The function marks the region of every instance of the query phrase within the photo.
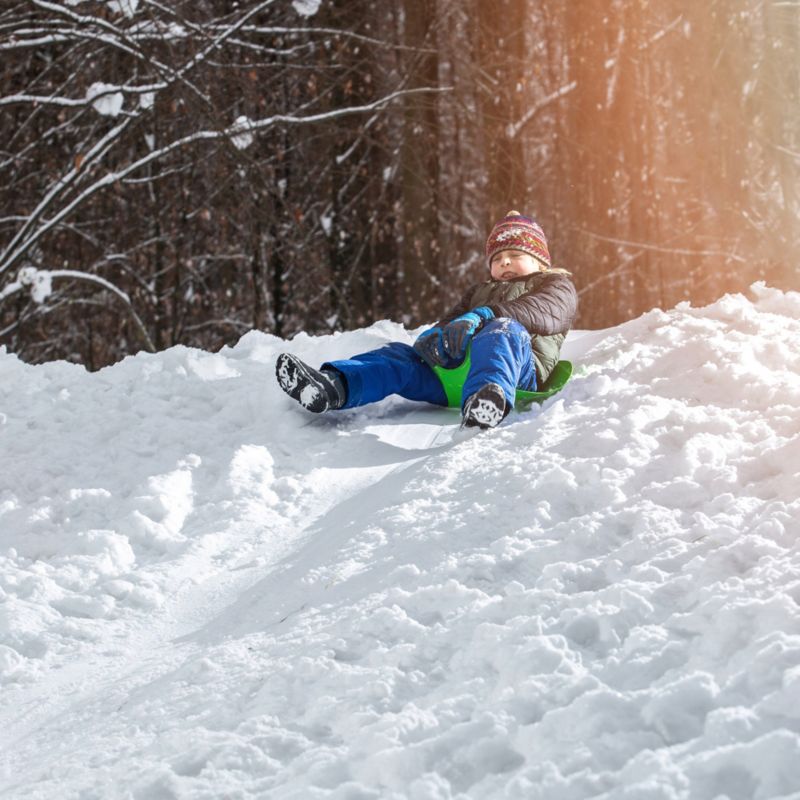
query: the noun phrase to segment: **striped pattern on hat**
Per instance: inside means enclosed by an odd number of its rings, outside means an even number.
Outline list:
[[[532,219],[513,210],[508,212],[504,218],[495,224],[486,242],[486,254],[487,262],[491,263],[492,256],[497,252],[508,249],[526,252],[536,259],[547,269],[551,268],[551,261],[546,239],[542,228]]]

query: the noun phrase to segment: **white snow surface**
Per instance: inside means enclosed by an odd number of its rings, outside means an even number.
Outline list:
[[[0,796],[4,798],[325,798],[375,800],[646,798],[652,800],[800,797],[800,297],[755,284],[749,296],[729,295],[708,307],[655,310],[611,330],[570,333],[563,352],[577,370],[561,394],[527,411],[514,411],[497,430],[457,436],[458,412],[394,398],[360,409],[313,416],[282,394],[274,379],[275,357],[286,349],[315,364],[398,340],[411,342],[415,333],[388,321],[354,332],[286,341],[254,331],[217,355],[178,346],[157,355],[141,354],[93,374],[64,362],[32,367],[0,351]]]

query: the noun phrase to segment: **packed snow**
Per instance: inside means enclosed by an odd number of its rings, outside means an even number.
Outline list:
[[[748,296],[730,295],[707,307],[655,310],[611,330],[571,332],[563,351],[577,369],[566,389],[542,405],[513,412],[495,431],[458,433],[458,412],[393,398],[372,406],[314,417],[295,404],[274,383],[275,357],[286,349],[315,364],[398,340],[410,342],[416,332],[385,321],[359,331],[287,341],[254,331],[217,355],[178,346],[157,355],[141,354],[93,374],[64,362],[33,366],[0,352],[0,797],[6,798],[323,798],[379,800],[646,798],[650,800],[800,798],[800,295],[755,284]]]

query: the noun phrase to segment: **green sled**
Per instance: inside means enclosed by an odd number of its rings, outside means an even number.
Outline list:
[[[562,359],[556,365],[544,385],[537,391],[516,390],[516,403],[522,405],[534,402],[540,403],[560,391],[568,381],[571,376],[573,369],[572,363]],[[461,408],[461,402],[462,388],[469,371],[471,361],[469,351],[466,357],[460,365],[451,369],[435,366],[433,368],[447,395],[448,407]]]

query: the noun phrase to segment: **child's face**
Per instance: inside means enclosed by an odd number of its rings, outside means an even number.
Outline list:
[[[539,262],[529,254],[518,250],[503,250],[494,254],[490,263],[491,275],[494,280],[505,281],[532,274],[541,270]]]

